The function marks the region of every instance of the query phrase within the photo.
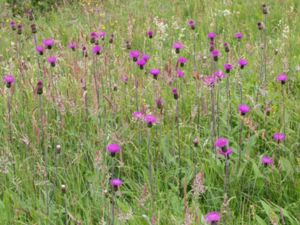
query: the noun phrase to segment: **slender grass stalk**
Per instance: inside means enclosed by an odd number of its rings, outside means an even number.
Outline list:
[[[93,75],[94,79],[94,85],[96,94],[97,104],[97,109],[98,113],[99,123],[101,126],[101,120],[100,103],[100,94],[99,90],[100,90],[97,79],[97,74],[96,70],[97,72],[98,57],[94,56],[93,58],[94,64],[93,62],[94,66],[94,71]]]
[[[241,161],[241,157],[243,150],[243,134],[242,136],[243,130],[243,121],[241,118],[240,122],[239,137],[239,147],[240,147],[239,151],[238,166],[238,170],[240,169]]]
[[[214,144],[214,142],[216,138],[216,129],[215,112],[215,92],[214,87],[213,85],[210,89],[211,95],[211,107],[212,123],[211,134],[212,150],[216,151]]]
[[[8,90],[7,99],[8,115],[8,120],[9,136],[9,141],[12,146],[12,92],[10,88]]]
[[[134,83],[135,93],[135,97],[136,111],[139,111],[139,107],[138,94],[138,87],[137,72],[137,68],[138,67],[134,66]]]
[[[148,165],[149,181],[150,185],[151,199],[151,204],[153,210],[154,195],[153,188],[153,180],[152,167],[152,163],[151,146],[151,130],[152,129],[148,128],[147,146],[148,161]]]

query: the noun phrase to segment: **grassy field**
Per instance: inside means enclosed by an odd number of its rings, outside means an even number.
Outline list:
[[[0,224],[72,224],[191,225],[197,224],[258,225],[300,225],[300,16],[300,2],[296,0],[266,0],[268,14],[263,14],[262,1],[198,0],[108,0],[94,2],[87,0],[70,4],[66,2],[56,10],[35,13],[32,21],[28,15],[13,17],[9,6],[0,0],[0,65],[3,82],[0,89]],[[215,143],[220,136],[226,138],[233,153],[227,157]],[[149,60],[137,59],[146,64],[142,70],[130,57],[133,50],[138,50],[141,54],[150,56]],[[113,142],[122,148],[113,158],[107,150],[107,146]],[[208,221],[207,214],[213,211],[219,212],[220,221]],[[120,178],[124,183],[118,188],[111,185],[111,178]],[[243,116],[239,111],[240,104],[249,105],[250,111]],[[173,47],[174,42],[181,42],[184,46],[178,55]],[[50,49],[45,49],[45,39],[54,39],[54,46]],[[284,133],[285,140],[274,141],[274,133]],[[153,68],[161,70],[156,81],[150,73]],[[288,80],[283,84],[277,80],[278,74],[285,74]],[[185,57],[187,62],[182,68],[177,62],[178,57]],[[229,73],[225,73],[224,63],[231,63],[233,68]],[[238,63],[240,59],[246,59],[249,63],[242,69]],[[151,125],[146,115],[153,115],[158,120]],[[48,62],[50,56],[55,56],[57,60],[55,67]],[[91,43],[91,32],[97,32],[96,43]],[[221,69],[225,74],[217,79],[213,74]],[[263,156],[271,157],[270,164],[262,163]],[[43,55],[38,54],[36,46],[44,46]],[[187,22],[192,19],[195,23],[195,29],[191,29]],[[212,41],[207,36],[212,31],[217,35]],[[32,34],[31,24],[36,24],[37,33]],[[264,24],[263,30],[258,30],[258,24],[261,20]],[[234,35],[239,32],[244,35],[239,41]],[[224,43],[229,43],[229,54],[224,50]],[[101,46],[101,53],[97,56],[95,46]],[[213,60],[212,53],[220,53],[217,60]],[[98,37],[101,31],[107,32],[105,38]],[[4,76],[14,75],[15,83]],[[183,77],[178,77],[178,70],[185,72]],[[75,50],[70,49],[70,42],[75,43]],[[153,37],[149,38],[147,31],[153,31]],[[38,82],[43,82],[43,93],[38,92],[42,89]],[[12,21],[16,22],[16,30],[12,29]],[[174,87],[180,96],[177,100]],[[137,118],[135,112],[140,112],[141,117]]]

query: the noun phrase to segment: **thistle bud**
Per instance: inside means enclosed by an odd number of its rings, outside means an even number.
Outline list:
[[[23,30],[23,27],[20,23],[17,27],[17,34],[21,35]]]
[[[37,94],[40,95],[43,93],[43,83],[40,79],[37,84]]]
[[[37,29],[35,24],[32,24],[31,26],[31,30],[33,34],[37,33]]]
[[[265,13],[265,15],[269,13],[269,12],[268,8],[266,4],[263,4],[262,7],[262,11],[264,15]]]

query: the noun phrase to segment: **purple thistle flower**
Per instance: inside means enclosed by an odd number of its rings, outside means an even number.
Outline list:
[[[244,116],[250,111],[250,107],[246,105],[241,104],[239,107],[239,111],[242,116]]]
[[[180,64],[181,68],[182,67],[187,63],[187,59],[183,57],[179,57],[181,58],[178,58],[177,63]]]
[[[233,152],[234,151],[230,148],[226,148],[228,149],[224,149],[224,151],[222,150],[219,151],[219,154],[223,155],[225,157],[229,157]]]
[[[102,51],[102,47],[98,46],[100,45],[96,45],[93,47],[93,51],[94,55],[100,55],[101,51]]]
[[[176,100],[179,98],[179,94],[177,88],[173,88],[172,91],[175,101]]]
[[[22,34],[23,28],[24,27],[20,24],[18,25],[17,26],[17,34],[20,34],[18,35]]]
[[[247,65],[248,65],[248,61],[245,59],[240,59],[238,62],[240,66],[241,70],[242,69]]]
[[[224,48],[226,53],[230,52],[230,47],[229,43],[224,43]]]
[[[144,113],[139,111],[137,111],[133,113],[133,119],[138,120],[143,120],[144,118]]]
[[[47,39],[43,40],[43,43],[47,49],[52,49],[52,48],[54,45],[54,39]]]
[[[146,31],[148,32],[146,33],[149,38],[152,39],[153,37],[153,31],[149,30],[150,31]]]
[[[216,85],[217,79],[213,76],[206,76],[204,79],[204,84],[208,86],[209,87],[214,87],[215,83]]]
[[[173,44],[173,48],[174,48],[176,53],[179,54],[181,49],[185,48],[184,47],[184,45],[180,42],[176,42]]]
[[[143,59],[139,59],[136,63],[140,68],[141,70],[144,69],[144,65],[145,66],[147,62]]]
[[[43,93],[43,83],[40,79],[37,84],[37,88],[36,91],[37,89],[37,94],[40,95]]]
[[[95,43],[98,39],[99,37],[97,33],[95,32],[91,32],[90,35],[90,41],[91,43]]]
[[[117,144],[113,143],[108,145],[107,146],[106,150],[110,153],[113,158],[117,152],[118,154],[121,150],[121,147]]]
[[[71,42],[68,44],[68,48],[72,49],[71,50],[75,51],[76,47],[76,43],[72,42]]]
[[[150,114],[146,115],[144,118],[144,122],[146,122],[148,127],[150,128],[151,127],[155,124],[157,123],[157,118],[154,116]]]
[[[226,151],[226,149],[229,143],[228,139],[224,138],[225,137],[222,137],[218,138],[215,142],[215,147],[219,148],[223,151]]]
[[[280,81],[283,86],[286,82],[287,80],[287,75],[283,73],[281,74],[280,74],[277,76],[277,80],[279,83]]]
[[[17,26],[16,27],[16,22],[15,21],[11,21],[10,24],[10,26],[12,30],[16,30]]]
[[[137,61],[140,54],[140,52],[136,50],[132,50],[134,51],[130,51],[130,57],[135,63]]]
[[[223,71],[219,70],[214,73],[214,77],[218,80],[224,79],[226,77]]]
[[[123,75],[121,79],[122,79],[122,80],[126,85],[128,82],[128,76],[127,75]]]
[[[110,185],[116,190],[117,190],[123,185],[123,181],[121,179],[113,178],[112,180],[111,178]]]
[[[272,165],[273,163],[273,159],[267,156],[263,156],[261,160],[262,164],[265,166]]]
[[[275,133],[273,136],[274,140],[278,142],[279,143],[285,140],[285,134],[281,133]]]
[[[3,78],[3,80],[7,88],[9,88],[15,83],[15,79],[13,75],[9,74],[7,76],[6,74]]]
[[[114,34],[111,34],[109,39],[109,43],[111,43],[112,44],[114,40]]]
[[[157,80],[158,75],[160,74],[160,70],[158,69],[152,69],[151,71],[150,69],[150,74],[154,76],[152,77]]]
[[[218,61],[219,55],[220,57],[220,53],[217,49],[213,49],[215,50],[212,50],[211,55],[213,57],[214,61]]]
[[[215,225],[220,221],[221,217],[219,213],[218,212],[214,212],[214,211],[212,212],[208,212],[210,213],[206,214],[205,218],[206,222],[210,224]]]
[[[45,50],[43,46],[41,45],[36,47],[36,51],[37,51],[39,55],[43,55],[44,54],[44,50]]]
[[[179,78],[183,78],[185,74],[184,71],[178,69],[177,71],[177,75]]]
[[[188,26],[193,30],[195,30],[196,26],[196,24],[194,20],[189,20],[188,22]]]
[[[142,56],[142,59],[147,63],[149,61],[150,57],[149,55],[145,54]]]
[[[243,37],[243,34],[239,32],[240,33],[237,33],[234,35],[236,39],[237,38],[239,42]]]
[[[48,57],[48,61],[52,67],[55,67],[57,61],[57,57],[53,56],[49,56],[51,57]]]
[[[98,37],[102,39],[103,41],[105,39],[106,33],[105,31],[100,31],[98,35]]]
[[[212,41],[216,38],[217,35],[213,32],[209,32],[211,33],[208,33],[207,37]]]
[[[227,63],[228,64],[224,64],[224,68],[226,72],[226,73],[230,73],[231,69],[232,71],[233,66],[231,64]]]

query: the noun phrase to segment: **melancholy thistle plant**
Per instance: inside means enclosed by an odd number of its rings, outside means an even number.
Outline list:
[[[285,141],[286,139],[286,137],[284,133],[276,133],[273,135],[273,139],[277,142],[278,148],[278,153],[280,157],[280,143]]]
[[[135,93],[135,97],[136,111],[139,111],[138,93],[138,87],[137,72],[135,68],[133,72],[134,74],[134,83]],[[129,56],[132,61],[136,63],[137,63],[138,59],[140,55],[140,52],[136,50],[133,50],[132,52],[131,50]]]
[[[52,49],[54,45],[55,42],[54,39],[47,39],[43,40],[43,42],[44,46],[48,49]]]
[[[272,165],[273,163],[273,159],[268,156],[263,156],[261,160],[261,163],[264,164],[262,165],[266,167]]]
[[[115,213],[115,209],[116,199],[115,201],[116,196],[115,192],[118,191],[123,184],[123,181],[121,179],[117,178],[113,178],[110,180],[110,184],[112,188],[112,210],[111,214],[112,212],[111,219],[111,225],[114,225]]]
[[[281,124],[283,128],[283,132],[286,133],[286,129],[285,114],[285,92],[284,88],[287,81],[287,75],[283,73],[277,76],[277,80],[281,85],[282,102],[282,124]]]
[[[207,224],[214,225],[218,225],[221,219],[220,213],[218,212],[212,211],[214,212],[209,212],[209,213],[205,215],[205,220]]]
[[[15,79],[13,75],[9,74],[3,77],[3,81],[8,90],[7,98],[8,116],[8,120],[9,136],[9,140],[11,144],[12,142],[12,117],[11,113],[12,109],[12,98],[13,90],[12,92],[11,88],[14,84],[15,83]]]
[[[238,169],[240,168],[241,159],[241,155],[243,150],[243,134],[242,136],[243,130],[243,121],[241,118],[240,122],[239,139],[240,141],[239,146],[240,144],[239,154]],[[238,109],[239,112],[242,117],[246,116],[246,114],[250,111],[250,107],[246,105],[242,104],[241,104]]]
[[[225,66],[224,67],[226,74],[227,72],[226,81],[226,94],[227,100],[226,98],[227,102],[226,100],[227,106],[227,127],[230,131],[231,129],[231,100],[230,96],[231,98],[230,91],[230,82],[229,75],[231,71],[233,68],[233,66],[231,64],[227,63],[223,65]]]
[[[184,45],[180,42],[175,42],[173,45],[173,49],[175,49],[175,53],[177,54],[181,53],[180,52],[184,47]]]
[[[243,78],[241,73],[241,69],[242,70],[248,65],[248,61],[246,59],[241,58],[238,62],[240,70],[239,68],[239,79],[240,95],[240,104],[242,104],[243,100]]]

